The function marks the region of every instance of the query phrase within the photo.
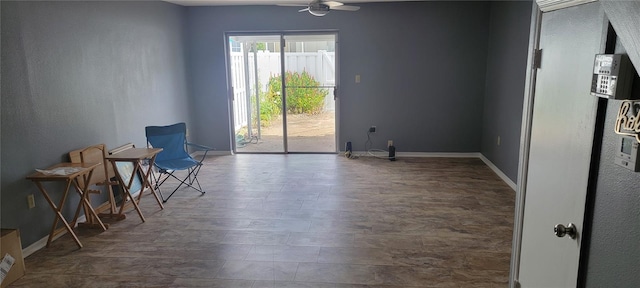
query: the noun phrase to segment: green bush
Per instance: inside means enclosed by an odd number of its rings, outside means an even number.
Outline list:
[[[281,114],[281,102],[280,98],[279,93],[275,92],[273,93],[260,91],[263,89],[260,89],[261,85],[257,88],[259,89],[260,101],[259,114],[260,112],[260,124],[264,127],[270,124],[274,117]],[[252,118],[252,123],[256,128],[257,122],[255,113],[252,113],[251,120]],[[256,107],[256,99],[253,97],[251,97],[251,103],[252,107]],[[271,87],[268,87],[269,91],[271,91]]]
[[[321,112],[324,105],[324,100],[328,93],[326,89],[316,88],[322,84],[317,81],[305,71],[301,73],[287,71],[285,75],[286,82],[288,87],[295,87],[293,88],[287,88],[287,112],[293,114],[315,114]],[[282,84],[280,75],[270,76],[267,88],[269,90],[265,92],[264,97],[261,96],[261,104],[263,97],[267,103],[277,104],[278,109],[282,106],[281,91]],[[280,113],[280,110],[274,110],[274,112]],[[261,118],[263,108],[261,106]]]

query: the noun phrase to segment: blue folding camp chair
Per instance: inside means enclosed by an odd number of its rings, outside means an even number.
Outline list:
[[[165,204],[177,190],[184,185],[188,186],[204,194],[199,182],[197,176],[208,151],[213,150],[212,148],[187,142],[186,137],[186,123],[179,123],[168,126],[148,126],[145,128],[147,141],[148,145],[155,148],[163,148],[163,151],[159,153],[156,157],[154,166],[158,167],[159,175],[154,175],[155,188],[160,194]],[[181,183],[165,199],[159,187],[169,178],[177,179]],[[200,160],[196,160],[188,153],[189,149],[200,151],[205,151]],[[182,179],[178,178],[173,172],[187,170],[187,176]]]

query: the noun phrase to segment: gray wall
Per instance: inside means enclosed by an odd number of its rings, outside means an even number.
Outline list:
[[[625,169],[614,164],[614,157],[617,147],[618,135],[613,132],[616,117],[621,101],[609,100],[602,146],[602,152],[596,193],[590,246],[588,248],[589,253],[587,271],[586,287],[640,287],[640,274],[637,269],[640,265],[640,225],[638,225],[640,217],[640,174]]]
[[[37,168],[43,168],[62,161],[68,161],[67,155],[69,151],[93,144],[105,143],[109,149],[131,141],[139,147],[145,145],[144,127],[151,124],[167,124],[179,121],[189,121],[185,59],[184,18],[185,8],[162,2],[30,2],[13,2],[1,1],[1,32],[2,36],[1,67],[2,96],[1,103],[1,227],[20,229],[24,247],[47,235],[54,218],[53,213],[34,184],[24,179]],[[35,194],[37,208],[27,209],[27,194]],[[75,207],[79,197],[73,195],[68,208]]]
[[[489,10],[489,2],[417,2],[362,4],[359,12],[332,12],[323,17],[314,17],[306,13],[296,13],[296,7],[263,6],[243,7],[196,7],[188,9],[190,84],[195,109],[194,114],[199,120],[194,126],[195,141],[215,147],[219,150],[230,150],[230,126],[224,44],[224,31],[251,31],[321,29],[339,29],[340,64],[339,143],[352,141],[355,150],[364,150],[368,126],[375,125],[379,128],[373,139],[373,148],[386,148],[387,139],[393,139],[398,152],[480,152],[482,132],[482,111],[485,89]],[[355,84],[354,77],[358,73],[363,78],[360,84]]]
[[[527,55],[532,3],[528,1],[499,1],[491,3],[490,33],[489,33],[486,81],[482,127],[482,138],[481,153],[501,170],[513,181],[517,182],[518,163],[523,99],[527,59]],[[500,145],[496,144],[498,136],[500,137]]]

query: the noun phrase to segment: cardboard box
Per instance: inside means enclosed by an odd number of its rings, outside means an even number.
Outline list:
[[[15,259],[15,261],[2,281],[0,287],[5,288],[18,279],[25,275],[25,268],[20,239],[19,231],[14,229],[0,229],[0,261],[8,254]]]

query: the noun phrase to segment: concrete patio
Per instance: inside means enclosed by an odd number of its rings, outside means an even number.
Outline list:
[[[287,115],[288,152],[317,152],[332,153],[336,152],[335,121],[335,111],[326,111],[321,113],[312,115],[306,114],[291,114]],[[271,122],[269,126],[261,127],[260,139],[246,139],[246,144],[236,146],[236,152],[241,153],[279,153],[284,152],[282,116],[280,116]]]

